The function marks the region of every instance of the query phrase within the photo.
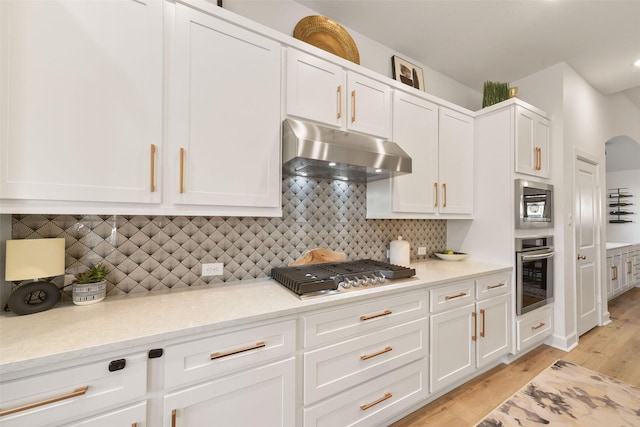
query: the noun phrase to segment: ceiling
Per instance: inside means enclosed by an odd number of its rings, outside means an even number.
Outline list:
[[[475,0],[295,0],[300,3],[338,22],[342,25],[406,55],[414,60],[481,92],[485,80],[512,82],[563,61],[567,63],[599,92],[607,95],[622,92],[640,108],[640,67],[634,67],[633,62],[640,59],[640,1],[636,0],[503,0],[499,1]]]

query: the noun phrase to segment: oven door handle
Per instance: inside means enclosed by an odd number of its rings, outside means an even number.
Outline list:
[[[555,255],[555,251],[550,251],[552,252],[545,252],[541,254],[522,254],[521,257],[522,261],[530,261],[544,259],[551,258]]]

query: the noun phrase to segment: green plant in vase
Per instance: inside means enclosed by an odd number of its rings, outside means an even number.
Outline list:
[[[485,81],[483,91],[483,108],[490,106],[508,99],[509,97],[509,83],[495,82],[489,81]]]
[[[75,274],[75,280],[73,283],[72,295],[74,304],[79,305],[86,305],[96,303],[103,300],[106,295],[106,276],[109,272],[106,266],[100,263],[91,267],[87,270],[83,272]]]

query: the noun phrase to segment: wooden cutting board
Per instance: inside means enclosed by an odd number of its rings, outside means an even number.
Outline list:
[[[346,261],[346,254],[343,252],[336,252],[326,248],[316,248],[305,253],[298,259],[290,263],[289,262],[289,266],[297,266],[317,264],[322,263],[337,262],[341,262]]]

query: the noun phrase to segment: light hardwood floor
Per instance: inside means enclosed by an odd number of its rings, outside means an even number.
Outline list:
[[[461,386],[395,423],[391,427],[414,427],[431,426],[462,427],[473,426],[481,420],[490,412],[526,384],[539,373],[558,359],[562,359],[608,375],[636,386],[640,386],[640,288],[634,288],[609,302],[609,308],[611,323],[605,326],[595,328],[580,337],[578,346],[569,353],[544,345],[539,347],[523,356],[509,365],[500,365],[484,374]]]

